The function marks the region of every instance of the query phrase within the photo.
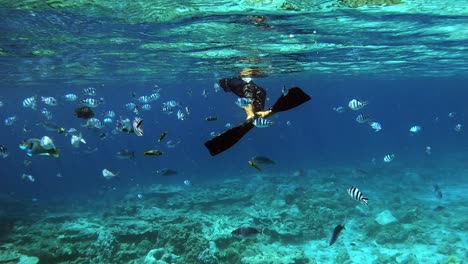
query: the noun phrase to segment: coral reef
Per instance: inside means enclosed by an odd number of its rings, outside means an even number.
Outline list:
[[[464,253],[462,238],[451,233],[444,233],[433,219],[444,221],[454,218],[450,211],[447,216],[434,214],[432,210],[426,213],[421,208],[415,209],[414,199],[410,199],[391,212],[385,207],[376,203],[366,207],[349,198],[345,190],[337,192],[337,186],[343,186],[340,179],[349,172],[336,170],[332,172],[317,172],[313,179],[263,176],[253,175],[246,179],[234,179],[209,185],[200,185],[184,188],[180,186],[154,185],[144,189],[129,190],[127,195],[108,206],[92,208],[72,207],[65,209],[30,211],[32,218],[14,222],[4,235],[5,239],[0,248],[0,263],[25,259],[42,263],[173,263],[177,264],[188,263],[249,263],[348,263],[357,259],[369,263],[411,263],[424,262],[425,253],[412,254],[403,250],[410,244],[425,247],[440,260],[456,263]],[[346,228],[333,246],[326,247],[326,239],[336,224],[344,224]],[[253,227],[261,230],[260,234],[244,237],[232,236],[231,232],[241,226]],[[393,190],[380,194],[392,200]],[[143,199],[134,198],[141,192]],[[38,213],[47,211],[39,217]]]
[[[354,8],[365,6],[380,6],[384,5],[387,6],[400,4],[404,2],[400,0],[340,0],[338,3],[339,5],[347,7]]]

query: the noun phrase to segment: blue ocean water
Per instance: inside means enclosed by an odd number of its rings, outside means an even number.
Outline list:
[[[367,4],[356,7],[345,1],[322,1],[311,5],[303,2],[255,1],[176,2],[115,1],[74,3],[58,1],[1,2],[0,73],[2,80],[0,91],[0,144],[8,149],[8,156],[0,159],[0,263],[21,263],[24,256],[37,257],[36,263],[153,263],[151,250],[160,249],[180,257],[163,263],[387,263],[426,263],[434,253],[434,263],[462,263],[468,257],[466,235],[468,152],[467,74],[466,27],[468,20],[461,0],[459,5],[437,3],[444,8],[437,8],[422,0],[407,3]],[[217,88],[218,80],[242,75],[253,78],[253,82],[267,91],[266,109],[281,96],[283,87],[299,87],[313,99],[296,108],[270,116],[273,126],[253,129],[231,148],[216,156],[211,156],[204,143],[224,131],[245,121],[246,113],[234,103],[238,97]],[[101,128],[85,128],[86,120],[75,117],[75,110],[85,98],[103,98],[105,102],[93,109],[96,119],[104,120],[106,111],[115,111],[113,121]],[[29,155],[18,147],[22,141],[49,136],[60,150],[60,157]],[[142,118],[144,136],[116,131],[116,120]],[[151,110],[130,111],[124,106],[130,102],[142,107],[137,98],[156,92],[161,96],[149,103]],[[251,239],[231,236],[233,230],[246,225],[258,228],[260,234]],[[370,199],[367,207],[345,194],[349,186],[357,186]],[[333,247],[326,245],[329,233],[339,223],[347,226]],[[71,127],[79,131],[87,142],[74,147],[67,132]],[[369,124],[355,121],[358,114],[369,115],[372,122],[380,122],[382,129],[375,132]],[[275,166],[259,162],[260,172],[247,162],[260,155],[273,159]],[[347,105],[353,99],[369,102],[362,110],[353,111]],[[388,225],[377,220],[388,211],[398,219]],[[37,109],[23,107],[23,100],[36,95]],[[135,151],[134,159],[119,159],[116,154],[123,150]],[[178,102],[171,113],[164,111],[164,103],[172,100]],[[46,130],[44,122],[52,122],[66,131]],[[54,97],[59,104],[49,107],[40,97]],[[108,180],[102,174],[103,168],[119,174]],[[156,171],[165,169],[176,170],[176,175],[164,176]],[[95,96],[84,95],[83,90],[91,86],[97,91]],[[66,101],[63,96],[72,93],[78,95],[78,101]],[[147,150],[161,150],[161,156],[143,155]],[[40,111],[47,108],[53,116],[49,121]],[[395,154],[394,161],[384,163],[384,156]],[[414,125],[422,128],[417,134],[409,131]],[[16,116],[11,126],[3,121]],[[157,140],[164,131],[168,133],[162,141]],[[206,117],[217,117],[216,121],[207,121]],[[186,117],[177,118],[179,109]],[[32,175],[33,182],[22,175]]]
[[[236,96],[222,91],[216,93],[212,88],[217,79],[187,83],[181,82],[156,84],[162,89],[160,98],[150,111],[142,111],[139,115],[144,121],[144,138],[125,133],[111,134],[114,128],[112,124],[103,129],[91,129],[81,128],[85,121],[74,116],[74,109],[80,106],[80,102],[66,102],[61,100],[58,106],[46,107],[53,112],[53,122],[66,129],[76,128],[82,132],[87,143],[76,149],[69,144],[70,137],[46,130],[39,124],[46,121],[39,111],[20,107],[22,100],[32,95],[51,96],[58,98],[68,93],[80,93],[84,87],[64,87],[52,82],[45,86],[30,88],[5,87],[2,91],[2,120],[10,116],[15,116],[19,119],[11,126],[4,126],[1,132],[2,143],[9,148],[10,156],[1,160],[2,192],[14,193],[23,199],[45,199],[72,193],[94,193],[106,188],[125,188],[139,184],[143,185],[155,182],[180,183],[184,177],[194,182],[222,178],[251,170],[246,161],[256,155],[266,155],[281,163],[280,171],[314,167],[353,166],[368,166],[373,157],[380,162],[387,153],[397,153],[397,161],[403,166],[415,167],[434,162],[447,166],[464,166],[467,142],[465,133],[458,133],[453,129],[457,123],[465,123],[467,113],[464,106],[467,93],[462,79],[361,80],[321,80],[287,76],[279,78],[269,78],[254,80],[259,85],[267,89],[269,99],[265,105],[270,106],[281,94],[281,87],[301,86],[314,99],[296,109],[273,116],[275,126],[265,129],[256,128],[232,148],[218,156],[212,158],[202,143],[211,138],[210,132],[224,132],[226,123],[237,125],[245,119],[245,113],[235,105]],[[106,110],[114,110],[117,116],[136,116],[124,108],[125,104],[132,101],[132,92],[142,96],[152,88],[119,83],[110,83],[97,87],[97,97],[105,98],[105,104],[95,109],[97,117],[103,116]],[[18,148],[20,141],[30,138],[39,138],[45,135],[51,137],[62,150],[59,160],[49,157],[30,157],[32,164],[26,168],[23,162],[26,153]],[[162,101],[175,100],[190,108],[190,115],[182,121],[161,111]],[[366,124],[360,124],[355,121],[358,112],[367,113],[382,124],[383,129],[376,133]],[[369,105],[362,111],[350,111],[346,105],[353,97],[369,101]],[[155,176],[154,171],[167,167],[177,169],[181,175],[175,178],[166,179]],[[110,183],[100,176],[102,168],[108,168],[121,173],[121,177]],[[181,141],[175,148],[169,148],[162,143],[158,145],[157,140],[162,131],[168,131],[166,140]],[[122,149],[128,149],[136,151],[135,160],[119,160],[115,154]],[[160,149],[165,153],[158,157],[145,157],[142,152],[154,148]],[[37,181],[32,184],[19,180],[23,173],[34,175]],[[409,128],[414,125],[422,126],[422,132],[418,135],[410,135]],[[345,106],[346,112],[338,113],[332,109],[338,106]],[[211,123],[204,119],[209,116],[216,116],[220,119]],[[433,152],[429,157],[425,152],[425,146],[431,146]],[[103,132],[110,133],[107,138],[101,140],[99,136]],[[200,93],[204,88],[210,92],[206,98]],[[85,154],[85,149],[95,149],[95,153]],[[452,112],[457,113],[452,119],[448,115]],[[62,174],[63,178],[56,178],[57,173]],[[23,132],[24,127],[31,131]]]

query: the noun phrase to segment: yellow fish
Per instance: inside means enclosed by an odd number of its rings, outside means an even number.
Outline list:
[[[258,164],[251,160],[248,161],[249,165],[250,165],[259,171],[262,172],[262,170]]]
[[[163,154],[164,153],[159,150],[147,150],[149,151],[145,151],[144,154],[144,155],[151,156],[159,156]]]

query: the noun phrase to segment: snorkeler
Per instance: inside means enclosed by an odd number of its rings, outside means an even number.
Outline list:
[[[283,93],[277,100],[268,110],[264,110],[264,106],[266,99],[266,91],[262,88],[258,86],[248,78],[234,77],[219,80],[219,84],[225,92],[232,92],[239,97],[236,104],[244,109],[247,115],[246,121],[205,142],[205,145],[208,149],[211,155],[214,156],[228,149],[238,142],[241,138],[255,126],[260,127],[265,127],[273,124],[265,118],[276,113],[292,109],[302,104],[312,98],[298,87],[294,87],[287,90],[283,88]]]

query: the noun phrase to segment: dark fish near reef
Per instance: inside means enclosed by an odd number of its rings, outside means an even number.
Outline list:
[[[158,170],[157,169],[156,173],[164,176],[171,176],[177,174],[177,171],[171,169],[165,168],[164,169]]]
[[[75,114],[78,118],[87,119],[88,119],[94,116],[94,112],[93,111],[90,107],[86,106],[84,106],[75,109]]]
[[[251,227],[240,227],[230,233],[237,236],[246,237],[257,234],[261,233],[258,229]]]
[[[271,165],[276,164],[276,162],[268,157],[259,155],[252,157],[252,161],[253,160],[258,163],[261,164],[267,164]]]
[[[160,142],[164,139],[168,132],[166,131],[164,131],[164,133],[163,131],[158,139],[158,142]]]
[[[436,198],[441,199],[443,198],[443,194],[442,193],[439,185],[438,184],[434,184],[433,186],[433,190],[436,197]]]
[[[339,235],[343,229],[345,229],[344,225],[340,225],[342,224],[338,225],[337,225],[332,232],[328,240],[328,245],[330,246],[335,243]]]
[[[131,150],[127,149],[123,149],[116,153],[116,157],[119,159],[134,159],[135,157],[135,152]]]
[[[209,116],[204,119],[207,121],[215,121],[219,119],[217,116]]]

